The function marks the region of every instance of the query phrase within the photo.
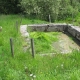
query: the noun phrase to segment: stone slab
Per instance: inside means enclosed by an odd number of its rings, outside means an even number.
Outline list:
[[[27,37],[29,37],[29,33],[27,31],[27,25],[21,25],[20,27],[20,31],[22,35],[22,36]]]

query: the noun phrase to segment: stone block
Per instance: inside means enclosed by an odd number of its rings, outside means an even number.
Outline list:
[[[77,30],[76,30],[74,26],[68,26],[68,31],[72,36],[76,37]]]
[[[41,31],[42,32],[43,30],[44,32],[47,26],[47,24],[34,24],[32,25],[28,25],[28,26],[30,29],[30,31]]]
[[[57,23],[55,24],[49,24],[49,28],[48,31],[58,31],[62,32],[67,28],[67,24],[63,24]]]
[[[53,32],[58,31],[58,30],[57,26],[51,26],[53,27],[49,26],[47,30],[49,32]]]
[[[80,32],[77,32],[76,37],[79,41],[80,39]]]
[[[76,33],[76,37],[79,41],[80,39],[80,28],[77,26],[75,26]]]
[[[40,27],[36,27],[36,31],[41,31],[41,32],[45,31],[45,27],[41,27],[43,26]]]

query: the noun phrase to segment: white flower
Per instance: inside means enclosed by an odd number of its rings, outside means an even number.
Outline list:
[[[34,75],[33,78],[36,78],[36,75]]]
[[[63,68],[63,64],[61,64],[62,69]]]
[[[30,76],[33,76],[33,74],[30,74]]]
[[[24,68],[27,69],[27,67]]]

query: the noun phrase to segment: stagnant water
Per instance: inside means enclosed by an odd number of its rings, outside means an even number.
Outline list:
[[[76,41],[72,40],[72,38],[67,34],[61,33],[58,37],[59,41],[53,43],[53,48],[54,48],[56,52],[63,53],[70,53],[74,50],[80,50],[80,44],[79,46],[80,43],[75,43],[79,41],[75,40]]]

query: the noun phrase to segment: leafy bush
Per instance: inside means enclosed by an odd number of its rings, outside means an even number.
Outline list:
[[[71,1],[73,0],[36,0],[38,1],[33,0],[29,0],[25,1],[27,0],[22,0],[21,3],[22,9],[23,7],[24,15],[27,15],[27,17],[30,16],[32,17],[41,19],[49,21],[49,14],[51,16],[51,20],[54,21],[59,20],[63,20],[64,18],[64,20],[69,17],[72,17],[72,14],[74,18],[75,17],[79,11],[80,9],[79,4],[80,6],[80,2],[77,0]]]

